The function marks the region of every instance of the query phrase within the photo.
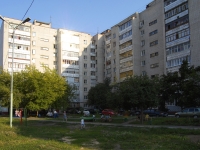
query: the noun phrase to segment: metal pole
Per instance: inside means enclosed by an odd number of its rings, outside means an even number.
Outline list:
[[[12,60],[11,75],[11,89],[10,104],[10,126],[12,129],[12,125],[13,113],[13,62],[14,58],[13,60],[14,56],[14,43],[15,33],[15,29],[13,29],[13,37],[12,52]]]

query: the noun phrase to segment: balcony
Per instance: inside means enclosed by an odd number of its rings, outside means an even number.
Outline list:
[[[62,73],[62,76],[69,77],[79,77],[81,75],[77,74],[73,74],[67,73]]]
[[[26,64],[30,64],[30,60],[19,59],[15,59],[14,57],[13,62],[13,63],[17,63]],[[12,62],[12,59],[10,58],[9,57],[8,62]]]
[[[79,65],[75,65],[67,64],[62,64],[63,69],[64,68],[68,68],[79,69]]]
[[[172,17],[165,20],[165,24],[169,24],[168,23],[173,21],[177,19],[178,18],[180,18],[188,14],[188,10],[186,10]]]
[[[119,53],[121,54],[126,52],[132,50],[133,46],[131,45],[127,47],[120,50]]]
[[[14,49],[14,53],[27,54],[31,55],[30,54],[30,51],[28,50],[18,49]],[[9,49],[9,52],[12,53],[12,49]]]
[[[133,70],[133,66],[127,66],[129,67],[125,66],[124,67],[120,67],[120,73],[121,73]],[[125,67],[126,67],[126,68],[125,69]]]
[[[65,59],[78,61],[80,59],[77,57],[70,57],[66,55],[62,55],[62,59]]]
[[[90,79],[91,78],[92,79],[96,79],[96,76],[91,75]]]
[[[128,61],[132,61],[133,60],[133,56],[129,56],[131,57],[122,58],[120,61],[120,63],[123,63]]]
[[[168,72],[175,72],[179,71],[180,66],[174,66],[176,67],[166,68],[167,73]]]
[[[19,30],[15,30],[15,34],[17,35],[21,35],[30,36],[30,32],[27,32]],[[13,29],[9,29],[9,33],[13,34]]]
[[[14,43],[24,45],[30,45],[30,41],[22,40],[16,39],[15,38]],[[11,43],[14,41],[12,40],[14,39],[10,38],[7,40]]]
[[[96,56],[96,53],[94,52],[90,52],[91,57],[92,56]]]
[[[96,71],[96,68],[90,68],[90,71]]]
[[[165,12],[169,11],[170,9],[174,8],[179,5],[183,3],[189,1],[187,0],[178,0],[165,7]]]
[[[106,41],[106,45],[111,43],[111,39],[110,39]]]
[[[91,43],[91,49],[95,49],[95,45],[92,45]]]
[[[132,40],[132,35],[128,37],[127,37],[124,39],[120,40],[119,45],[120,45],[130,40]]]
[[[186,50],[172,54],[167,56],[167,61],[178,58],[190,55],[190,50],[188,50],[190,49]]]
[[[182,30],[185,29],[189,28],[189,23],[188,23],[186,24],[185,24],[173,29],[166,32],[166,36],[170,35],[177,32]]]
[[[189,35],[182,38],[176,40],[168,43],[166,43],[166,48],[168,48],[182,43],[188,42],[190,40],[190,36]]]
[[[132,26],[130,26],[121,31],[119,31],[119,36],[132,29]]]

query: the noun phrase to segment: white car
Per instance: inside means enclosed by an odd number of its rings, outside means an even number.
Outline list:
[[[53,116],[53,113],[52,112],[48,112],[46,115],[46,116],[51,117]]]
[[[83,111],[84,116],[89,116],[90,114],[89,110],[85,109]]]

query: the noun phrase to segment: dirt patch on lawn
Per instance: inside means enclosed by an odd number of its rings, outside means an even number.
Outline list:
[[[190,141],[197,144],[198,143],[200,143],[200,135],[187,135],[189,136],[185,136],[190,139]]]
[[[65,143],[72,144],[70,143],[76,139],[72,139],[69,137],[64,137],[60,140],[63,141]]]

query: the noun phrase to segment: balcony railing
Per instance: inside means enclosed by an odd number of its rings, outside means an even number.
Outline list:
[[[130,50],[132,50],[133,46],[131,45],[127,47],[120,50],[119,53],[121,54],[126,52]]]
[[[183,3],[189,1],[187,0],[178,0],[170,4],[165,7],[165,12],[166,12],[171,9],[176,7],[177,6],[178,6]]]

